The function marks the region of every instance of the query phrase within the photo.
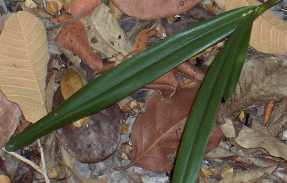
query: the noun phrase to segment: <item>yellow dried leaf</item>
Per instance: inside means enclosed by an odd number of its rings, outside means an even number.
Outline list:
[[[87,123],[88,118],[86,117],[83,118],[74,122],[73,123],[74,126],[78,128],[84,127]]]
[[[82,80],[80,76],[75,70],[69,69],[65,74],[62,79],[61,81],[61,85],[60,85],[63,98],[66,100],[68,98],[84,86]],[[73,123],[74,126],[80,128],[85,126],[87,122],[88,117],[84,117],[86,118],[83,118],[74,122]]]
[[[274,54],[278,54],[287,55],[287,23],[281,19],[270,10],[268,10],[259,17],[254,21],[250,43],[250,45],[258,51],[265,53]],[[225,11],[229,11],[229,10],[245,6],[256,5],[261,4],[255,0],[215,0],[219,7]]]
[[[117,8],[111,0],[109,4],[110,11],[109,12],[115,17],[118,22],[120,22],[121,18],[123,13],[118,9]]]
[[[20,11],[10,17],[6,22],[0,38],[0,83],[1,89],[10,101],[17,103],[20,107],[26,119],[31,122],[35,122],[47,114],[45,103],[45,79],[47,72],[47,64],[49,60],[48,47],[45,28],[42,22],[33,15],[27,12]]]
[[[71,69],[66,72],[61,81],[61,89],[62,95],[65,100],[75,93],[76,92],[83,87],[83,83],[81,78],[77,72]]]

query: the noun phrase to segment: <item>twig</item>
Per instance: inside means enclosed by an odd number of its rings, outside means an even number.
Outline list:
[[[60,24],[47,28],[46,27],[46,31],[51,31],[55,29],[60,28],[63,26],[73,22],[77,20],[82,16],[84,15],[84,14],[87,10],[86,8],[82,13],[75,18],[64,23]]]
[[[38,139],[37,142],[38,145],[40,150],[41,158],[42,166],[40,166],[41,169],[46,176],[47,174],[46,164],[45,161],[44,152],[40,139]]]
[[[50,183],[50,180],[47,174],[45,174],[41,168],[36,164],[30,160],[29,160],[18,154],[14,152],[10,152],[6,151],[3,147],[2,150],[18,159],[29,165],[41,174],[44,178],[46,183]]]
[[[83,179],[82,181],[81,179],[72,169],[71,167],[67,165],[63,162],[61,161],[57,158],[55,158],[56,163],[57,162],[68,169],[81,183],[84,183]]]

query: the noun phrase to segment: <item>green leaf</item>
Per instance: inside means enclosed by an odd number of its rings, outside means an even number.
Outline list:
[[[76,120],[92,114],[105,108],[121,100],[167,72],[181,63],[226,37],[234,30],[243,19],[255,9],[255,7],[244,7],[239,9],[233,10],[207,20],[200,23],[162,41],[157,44],[138,54],[106,72],[88,84],[72,96],[56,109],[26,129],[6,144],[5,149],[8,151],[14,151],[25,146],[39,138],[53,131]]]
[[[193,108],[189,117],[181,143],[173,175],[173,182],[196,182],[201,165],[210,132],[214,122],[220,104],[229,78],[231,74],[233,63],[236,60],[237,56],[244,57],[246,56],[246,47],[248,48],[254,13],[250,14],[231,35],[217,55],[210,68],[204,80],[194,103]]]
[[[256,10],[246,17],[231,35],[217,55],[210,68],[206,76],[194,103],[193,107],[184,132],[176,162],[174,171],[172,181],[177,183],[186,182],[190,183],[197,182],[199,172],[202,162],[209,135],[212,127],[225,90],[227,89],[226,95],[231,95],[233,92],[233,84],[236,85],[247,53],[251,32],[252,26],[254,19],[260,15],[258,12],[263,13],[263,10],[270,7],[268,3],[268,7],[264,4],[256,8]]]

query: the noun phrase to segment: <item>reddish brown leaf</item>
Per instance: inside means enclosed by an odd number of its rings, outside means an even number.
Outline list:
[[[131,136],[133,145],[133,149],[131,163],[127,166],[125,168],[132,166],[138,166],[156,172],[168,172],[172,171],[175,156],[176,156],[186,123],[188,117],[193,103],[199,89],[199,86],[192,88],[178,90],[173,96],[164,98],[162,94],[159,90],[155,91],[147,100],[145,104],[146,108],[146,113],[140,114],[137,117],[133,127]],[[219,143],[222,139],[223,135],[216,125],[212,131],[206,152],[213,150]]]
[[[19,125],[19,120],[22,114],[21,110],[18,105],[9,101],[0,89],[0,132],[1,136],[0,137],[0,148],[4,147],[8,140],[14,132],[17,127],[18,123]]]
[[[147,112],[143,114],[139,114],[133,126],[132,133],[133,153],[130,166],[139,166],[152,171],[159,172],[168,172],[172,170],[173,166],[173,162],[171,158],[176,154],[189,113],[199,87],[195,87],[193,88],[180,90],[170,97],[163,98],[163,97],[160,91],[155,91],[148,99],[145,104]]]
[[[87,10],[81,18],[83,18],[90,14],[95,8],[101,4],[101,0],[74,0],[71,6],[71,7],[70,11],[72,16],[75,17],[79,16],[80,14],[86,10]]]
[[[272,112],[273,112],[274,107],[276,103],[276,101],[270,101],[272,102],[268,102],[265,104],[264,113],[264,118],[262,124],[263,125],[265,126],[270,117]]]
[[[188,78],[193,79],[200,82],[204,79],[206,72],[190,63],[191,62],[186,61],[175,68],[176,72],[181,74]]]
[[[179,84],[179,82],[176,76],[176,73],[174,69],[173,69],[152,82],[152,83],[149,84],[145,86],[145,88],[152,89],[160,90],[164,90],[175,91]]]
[[[103,69],[103,63],[101,59],[94,53],[89,44],[88,37],[86,33],[84,25],[78,20],[75,21],[64,26],[63,26],[61,30],[55,39],[55,40],[59,46],[69,50],[78,55],[86,65],[87,65],[92,69],[93,69],[95,73],[101,73]],[[73,19],[73,17],[67,15],[63,15],[58,18],[52,20],[52,22],[56,21],[60,23],[63,23]]]
[[[143,30],[138,34],[135,40],[134,46],[133,47],[132,52],[139,52],[145,50],[147,45],[147,40],[148,42],[149,37],[154,36],[156,32],[156,27],[153,28],[144,30]]]
[[[151,20],[161,18],[169,17],[178,14],[182,13],[190,9],[203,0],[112,0],[116,7],[124,13],[128,15],[137,19],[144,20]]]

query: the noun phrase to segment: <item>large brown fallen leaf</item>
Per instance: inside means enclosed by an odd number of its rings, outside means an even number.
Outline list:
[[[18,104],[23,112],[26,119],[31,122],[35,122],[45,115],[47,114],[45,104],[45,79],[47,71],[47,65],[49,58],[45,27],[41,21],[33,15],[27,12],[20,11],[13,15],[5,22],[5,26],[0,37],[0,83],[1,89],[8,99]]]
[[[101,73],[103,70],[103,63],[101,59],[94,53],[90,46],[87,34],[85,28],[82,23],[78,20],[75,21],[64,26],[63,26],[61,30],[55,39],[55,40],[59,46],[69,50],[78,55],[86,65],[87,65],[92,69],[93,69],[95,73]],[[63,23],[73,19],[73,16],[63,15],[58,18],[52,20],[54,21],[51,22],[58,21],[59,23]]]
[[[103,110],[88,117],[87,123],[84,127],[78,128],[71,124],[65,126],[57,130],[61,138],[68,148],[69,153],[79,161],[85,163],[94,163],[99,162],[107,158],[111,155],[117,150],[120,140],[120,131],[122,124],[122,115],[120,109],[117,104],[116,104]]]
[[[287,23],[281,19],[270,10],[268,10],[255,20],[253,24],[252,33],[251,37],[250,44],[253,47],[258,51],[265,53],[274,54],[278,54],[287,55]],[[215,0],[219,7],[225,11],[229,11],[229,10],[245,6],[256,5],[261,4],[255,0]]]
[[[0,91],[0,134],[1,134],[0,139],[0,148],[4,147],[8,140],[14,132],[16,128],[18,125],[22,113],[18,105],[7,100],[6,96],[3,94],[1,90]]]
[[[276,57],[269,57],[271,58],[259,59],[254,59],[249,61],[245,63],[238,83],[233,94],[230,99],[223,103],[221,110],[222,114],[229,117],[233,118],[237,116],[242,110],[254,105],[263,105],[268,102],[273,101],[277,101],[287,95],[287,84],[286,80],[287,76],[287,62]]]
[[[150,20],[169,17],[172,16],[182,13],[190,9],[203,0],[112,0],[116,7],[124,13],[128,15],[137,19],[144,20]]]
[[[126,168],[132,166],[138,166],[156,172],[168,172],[172,171],[174,161],[185,126],[186,122],[194,100],[198,91],[199,86],[186,89],[181,89],[171,96],[164,98],[159,90],[155,91],[148,99],[145,104],[147,111],[146,113],[140,114],[137,117],[133,127],[131,136],[133,145],[133,149],[131,163]],[[210,151],[217,146],[223,137],[222,133],[216,127],[214,127],[211,139],[214,141],[209,141],[208,151]]]

